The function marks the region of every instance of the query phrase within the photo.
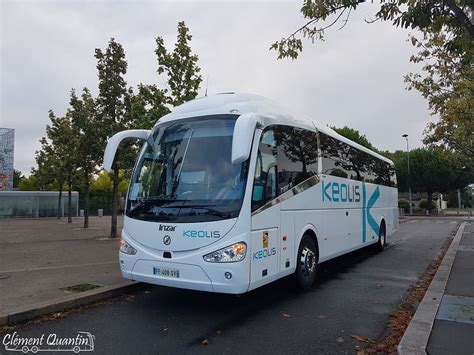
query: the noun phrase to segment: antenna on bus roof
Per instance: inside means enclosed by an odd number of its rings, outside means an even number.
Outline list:
[[[206,88],[205,93],[205,97],[207,97],[208,89],[209,78],[209,74],[207,75]]]

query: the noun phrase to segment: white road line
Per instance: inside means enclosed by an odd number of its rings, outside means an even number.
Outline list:
[[[94,263],[80,264],[72,265],[54,266],[48,267],[30,268],[24,269],[4,270],[0,270],[1,273],[12,273],[30,271],[54,270],[60,269],[71,268],[83,267],[92,266],[103,265],[114,264],[118,264],[118,261],[113,261],[109,262]]]
[[[4,233],[11,233],[26,232],[31,232],[34,230],[30,229],[26,229],[22,230],[20,229],[18,230],[5,230],[1,232]]]

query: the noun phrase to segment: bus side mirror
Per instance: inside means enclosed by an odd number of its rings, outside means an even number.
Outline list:
[[[256,126],[260,120],[260,116],[256,114],[252,113],[246,113],[239,116],[236,122],[233,133],[232,147],[232,151],[231,160],[232,164],[238,164],[243,162],[248,159],[250,154],[252,143],[253,138]]]
[[[103,167],[106,171],[110,171],[115,158],[116,152],[120,144],[124,139],[131,138],[141,139],[146,140],[151,132],[150,130],[128,130],[122,131],[117,133],[108,140],[106,148],[104,154],[103,163]]]

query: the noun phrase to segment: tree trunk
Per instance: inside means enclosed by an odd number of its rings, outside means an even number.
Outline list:
[[[118,204],[118,196],[119,174],[119,170],[118,168],[115,164],[113,168],[114,173],[113,178],[113,184],[112,205],[112,213],[111,228],[111,232],[110,237],[113,238],[117,237],[117,226]]]
[[[70,180],[68,183],[68,223],[72,223],[72,183]]]
[[[62,188],[63,187],[61,183],[60,182],[59,193],[57,209],[57,219],[60,219],[62,216],[62,191],[63,193]]]
[[[85,193],[84,219],[84,223],[83,227],[85,228],[89,228],[89,198],[90,192],[89,179],[87,176],[87,180],[85,182]]]
[[[426,206],[429,215],[431,215],[432,205],[432,193],[428,193],[427,196],[427,208]]]

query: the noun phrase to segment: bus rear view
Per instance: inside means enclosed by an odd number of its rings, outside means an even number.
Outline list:
[[[370,244],[385,243],[385,237],[396,229],[396,189],[392,186],[383,186],[383,203],[371,210],[379,227],[364,241],[346,241],[335,226],[329,234],[334,237],[330,248],[322,236],[327,230],[323,224],[324,211],[340,206],[323,206],[322,182],[323,172],[319,133],[314,123],[306,119],[297,120],[286,114],[269,100],[253,95],[223,94],[191,101],[177,108],[158,122],[151,131],[137,130],[120,132],[109,140],[104,157],[104,168],[110,169],[118,146],[124,138],[141,138],[145,141],[134,169],[128,193],[119,259],[123,276],[129,279],[160,285],[205,291],[241,294],[277,279],[294,273],[301,286],[308,288],[313,283],[318,263],[341,254]],[[352,220],[345,228],[361,230],[363,206],[356,205],[361,209],[359,220]],[[285,144],[296,144],[293,156],[285,156]],[[360,188],[370,189],[370,185],[359,180]],[[303,149],[303,144],[308,153],[298,155],[298,147]],[[293,142],[283,139],[287,131]]]

